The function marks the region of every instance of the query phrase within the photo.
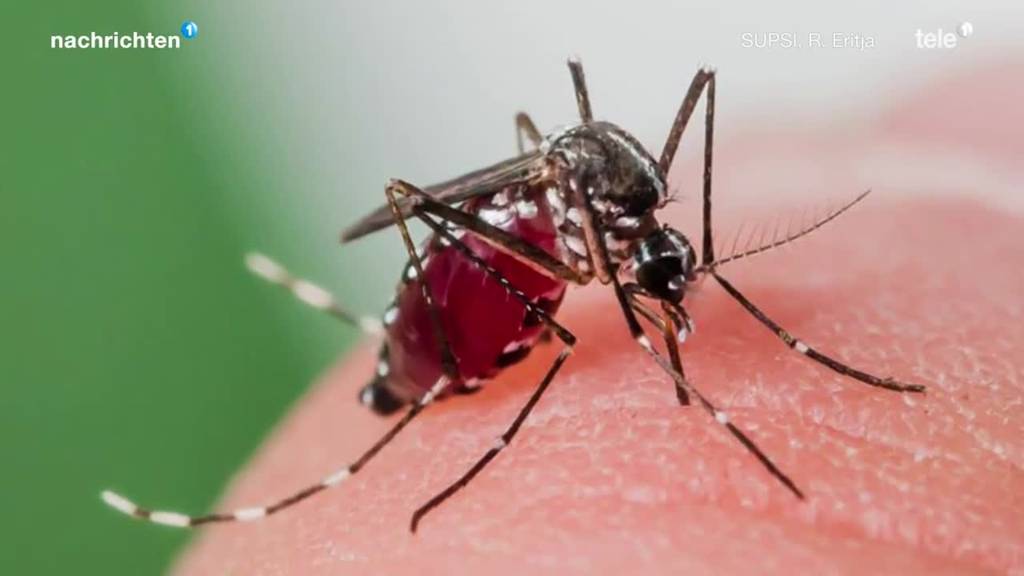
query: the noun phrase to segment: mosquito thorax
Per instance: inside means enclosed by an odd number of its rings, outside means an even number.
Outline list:
[[[695,271],[696,257],[694,249],[687,238],[681,232],[666,226],[656,230],[636,244],[636,250],[632,260],[633,270],[637,283],[649,294],[660,299],[678,303],[683,299],[688,283],[696,280]]]
[[[552,174],[558,183],[569,182],[568,186],[558,186],[559,203],[567,207],[567,224],[559,228],[570,237],[570,247],[582,248],[583,241],[579,209],[571,208],[578,204],[573,186],[581,187],[593,209],[597,227],[602,231],[612,264],[624,262],[634,254],[636,243],[659,227],[653,214],[667,202],[667,189],[664,176],[657,162],[636,139],[620,127],[608,122],[592,122],[569,127],[551,134],[546,140],[543,149],[553,167]],[[576,250],[578,256],[587,257]]]
[[[545,147],[549,157],[558,159],[560,169],[570,173],[586,185],[591,201],[599,215],[613,220],[622,217],[639,219],[651,214],[667,201],[665,179],[657,163],[637,140],[623,129],[609,122],[593,122],[566,128],[549,136]]]

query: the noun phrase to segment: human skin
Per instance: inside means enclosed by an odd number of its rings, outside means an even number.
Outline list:
[[[471,485],[425,518],[414,536],[408,530],[411,512],[457,477],[487,450],[510,422],[557,353],[557,343],[547,345],[473,395],[433,404],[366,468],[340,486],[260,522],[207,527],[175,567],[180,574],[505,573],[599,574],[758,573],[992,573],[1024,571],[1024,368],[1024,311],[1019,300],[1024,281],[1024,219],[993,199],[1000,196],[952,184],[939,191],[935,183],[944,166],[893,162],[892,172],[861,174],[849,163],[869,155],[909,157],[941,147],[942,156],[975,159],[981,149],[987,166],[1010,175],[1024,148],[1011,127],[1014,104],[993,102],[970,122],[934,124],[957,111],[956,88],[986,85],[975,74],[880,112],[875,121],[837,144],[831,134],[786,133],[717,140],[715,198],[756,194],[759,187],[805,190],[769,213],[797,214],[821,185],[793,164],[744,172],[783,150],[826,167],[828,188],[855,194],[861,182],[874,182],[876,192],[858,207],[794,246],[723,268],[722,272],[777,322],[812,346],[870,372],[928,386],[924,396],[877,390],[817,365],[787,348],[708,278],[685,302],[698,327],[681,349],[688,378],[727,413],[808,495],[797,501],[700,408],[678,406],[671,382],[630,340],[609,288],[596,285],[569,293],[560,318],[580,339],[578,347],[514,441]],[[355,402],[355,394],[373,370],[375,343],[368,342],[331,369],[287,417],[231,485],[221,507],[227,509],[267,502],[318,480],[356,457],[396,420],[375,417]],[[666,221],[690,223],[698,210],[697,179],[684,182],[684,202],[666,209]],[[724,238],[737,229],[738,215],[725,209],[719,219]],[[900,181],[900,191],[885,192],[888,179]],[[683,226],[698,245],[699,227]],[[983,73],[1008,82],[996,67]],[[696,172],[684,165],[680,179]]]

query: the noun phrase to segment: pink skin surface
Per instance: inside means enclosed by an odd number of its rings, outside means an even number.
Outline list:
[[[1024,180],[1014,163],[1024,154],[1020,126],[1018,63],[960,79],[901,103],[839,141],[828,134],[771,134],[718,139],[715,198],[745,198],[771,187],[805,190],[805,200],[824,185],[851,195],[873,183],[877,193],[839,220],[792,247],[727,267],[722,272],[770,315],[801,339],[858,367],[930,387],[927,395],[901,396],[841,377],[789,350],[709,280],[686,302],[698,328],[682,349],[688,376],[767,452],[809,495],[799,502],[700,409],[678,407],[670,381],[631,342],[609,289],[597,286],[569,292],[560,319],[580,337],[580,345],[511,446],[469,487],[424,519],[416,536],[408,534],[409,514],[485,452],[519,409],[558,350],[549,344],[473,396],[452,398],[430,408],[358,476],[294,508],[256,523],[207,527],[175,567],[180,574],[505,573],[563,574],[794,573],[1024,573],[1024,306],[1024,218],[962,197],[1001,198],[941,176],[951,157],[962,160],[951,173],[982,157],[989,186],[1021,190]],[[266,502],[321,478],[358,455],[393,423],[373,416],[352,399],[373,370],[374,345],[366,344],[332,369],[283,422],[228,490],[223,509]],[[665,212],[698,242],[699,227],[689,225],[698,209],[695,163],[682,166],[685,200]],[[927,128],[964,111],[961,93],[988,100],[974,120]],[[824,181],[798,166],[770,163],[779,154],[797,154],[825,171]],[[739,225],[734,210],[715,211],[725,239]],[[862,171],[856,161],[881,156],[885,169]],[[1005,94],[965,89],[1017,81]],[[889,160],[941,155],[943,164]],[[800,214],[789,200],[767,214]],[[753,221],[763,220],[764,212],[745,210]],[[884,192],[891,179],[900,190]]]

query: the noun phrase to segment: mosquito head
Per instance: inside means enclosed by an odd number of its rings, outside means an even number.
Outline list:
[[[637,244],[633,259],[634,271],[637,283],[654,297],[676,303],[682,301],[688,282],[696,280],[695,271],[696,257],[694,249],[687,238],[680,232],[667,226],[654,230]]]

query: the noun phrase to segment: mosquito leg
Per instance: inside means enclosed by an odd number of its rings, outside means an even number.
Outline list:
[[[665,339],[665,347],[669,353],[669,357],[675,370],[685,377],[687,376],[683,371],[682,360],[679,355],[679,344],[675,333],[682,329],[683,324],[673,311],[665,311],[666,315],[671,318],[671,323],[668,319],[659,318],[645,305],[637,301],[633,301],[633,308],[657,328],[662,331],[662,335]],[[681,406],[690,406],[690,395],[686,393],[686,388],[676,383],[676,398]],[[672,332],[674,325],[676,332]]]
[[[504,286],[511,296],[520,301],[529,313],[537,316],[551,332],[563,341],[564,347],[530,398],[507,429],[487,452],[458,479],[436,495],[415,511],[411,519],[410,530],[414,533],[423,517],[467,485],[504,449],[508,446],[551,383],[559,370],[572,352],[576,342],[576,337],[554,319],[543,309],[530,300],[501,273],[481,258],[468,246],[448,229],[445,224],[458,224],[451,221],[442,219],[438,221],[422,210],[422,206],[414,206],[413,214],[426,224],[432,231]],[[406,195],[413,196],[420,193],[414,186],[403,183],[399,183],[394,190]],[[468,217],[477,218],[472,214],[464,214]]]
[[[505,287],[512,296],[521,302],[530,314],[535,314],[546,327],[568,345],[574,345],[575,337],[542,308],[537,306],[500,273],[477,255],[463,242],[452,234],[450,230],[427,214],[418,213],[414,210],[414,214],[432,230],[458,250],[465,256],[483,269],[485,273],[494,278]]]
[[[575,57],[571,57],[567,62],[571,73],[574,86],[574,90],[581,119],[585,124],[593,121],[593,116],[584,74],[582,65],[579,59]]]
[[[663,306],[664,313],[671,318],[672,325],[665,327],[665,320],[636,297],[640,293],[638,285],[626,283],[623,287],[630,301],[632,308],[665,335],[665,345],[670,354],[674,367],[682,375],[681,362],[678,358],[678,347],[675,342],[669,341],[677,338],[672,333],[673,325],[677,333],[684,329],[684,321],[673,308]],[[690,404],[689,396],[684,388],[676,384],[675,388],[680,406],[686,406]]]
[[[660,331],[663,329],[663,321],[661,317],[632,294],[628,294],[630,300],[630,304],[634,310],[646,319],[646,320]]]
[[[662,308],[664,316],[661,325],[662,333],[665,345],[669,355],[672,366],[677,372],[685,378],[685,373],[681,361],[681,357],[677,341],[676,334],[682,327],[682,323],[674,311],[664,302],[662,302]],[[681,405],[689,405],[689,397],[684,387],[676,386],[677,397]]]
[[[706,67],[699,70],[694,76],[675,117],[659,160],[659,165],[663,173],[667,176],[680,142],[683,133],[701,95],[706,85],[714,82],[715,70]]]
[[[542,160],[544,156],[538,149],[513,158],[470,172],[449,180],[422,188],[431,196],[447,204],[455,204],[475,198],[492,195],[508,187],[539,178],[547,165]],[[391,225],[395,223],[389,206],[385,204],[343,232],[340,239],[343,243],[351,241]],[[402,212],[408,217],[411,213],[411,206],[403,203]]]
[[[703,91],[707,88],[707,98],[705,118],[704,166],[703,171],[703,229],[702,262],[706,264],[714,261],[714,250],[711,226],[711,178],[715,99],[715,70],[708,68],[701,68],[694,76],[674,120],[659,160],[659,165],[663,174],[667,177],[686,126]]]
[[[704,160],[703,169],[703,228],[702,263],[709,263],[714,261],[714,252],[712,226],[711,199],[712,187],[712,160],[714,125],[715,97],[715,72],[710,70],[707,86],[705,125]]]
[[[474,215],[435,200],[422,190],[408,182],[397,180],[393,183],[402,193],[410,198],[413,214],[432,214],[443,220],[461,228],[546,276],[574,283],[581,283],[581,278],[574,270],[545,251],[508,232],[486,222]]]
[[[457,364],[448,339],[443,328],[439,311],[435,303],[428,283],[424,280],[420,284],[423,297],[428,309],[435,336],[435,341],[439,349],[443,371],[450,381],[454,382],[458,380]],[[418,278],[425,279],[421,258],[412,240],[402,211],[397,202],[396,194],[403,194],[408,184],[396,179],[391,179],[384,190],[409,258]]]
[[[529,299],[507,279],[504,275],[481,258],[468,246],[453,234],[445,224],[449,224],[466,229],[475,222],[489,226],[500,231],[482,220],[477,216],[447,206],[443,206],[458,214],[458,219],[449,219],[438,215],[439,221],[434,219],[428,211],[427,204],[414,204],[413,215],[422,221],[435,233],[482,269],[485,273],[501,283],[505,289],[525,307],[528,313],[533,314],[567,345],[571,347],[577,342],[574,336],[548,313]],[[406,182],[395,180],[394,191],[405,196],[422,198],[426,203],[431,200],[423,191]]]
[[[752,315],[769,329],[790,348],[807,357],[834,370],[839,373],[869,385],[898,392],[914,392],[923,393],[926,389],[924,385],[914,384],[904,384],[889,377],[881,378],[854,368],[847,365],[819,352],[802,341],[792,335],[771,319],[729,282],[715,271],[710,272],[729,294],[735,299]]]
[[[423,294],[429,309],[441,357],[444,373],[425,394],[415,401],[402,418],[361,456],[351,464],[332,473],[319,482],[311,485],[269,505],[242,508],[232,512],[191,516],[177,512],[154,510],[142,507],[113,491],[105,491],[100,495],[106,503],[120,512],[155,523],[176,527],[193,527],[210,523],[257,520],[290,507],[328,488],[334,487],[359,471],[388,444],[428,405],[451,384],[458,380],[457,365],[440,321],[440,317],[426,282],[421,282]],[[410,258],[420,277],[424,278],[421,261],[409,234],[404,217],[396,202],[393,183],[389,183],[385,192]],[[290,275],[274,262],[268,259],[256,257],[249,260],[256,273],[275,283],[289,287],[299,295],[309,288],[296,290],[294,280],[289,283]]]
[[[415,534],[419,523],[424,516],[467,485],[477,475],[504,449],[510,444],[523,423],[532,411],[554,378],[558,371],[572,352],[572,346],[567,345],[562,350],[528,401],[520,411],[512,423],[489,450],[457,480],[432,498],[414,512],[411,520],[410,529]]]
[[[542,144],[543,138],[530,116],[524,112],[518,112],[515,118],[518,151],[520,155],[525,154],[524,135],[533,145],[536,149]]]
[[[205,524],[257,520],[290,507],[326,489],[336,486],[358,472],[449,385],[447,377],[443,377],[419,399],[412,406],[396,424],[354,462],[332,473],[319,482],[315,483],[269,505],[241,508],[231,512],[206,514],[201,516],[190,516],[178,512],[154,510],[141,507],[117,493],[107,490],[102,493],[102,498],[108,505],[125,514],[159,524],[175,527],[188,528]]]
[[[688,382],[682,372],[657,352],[644,332],[630,303],[629,298],[621,283],[613,275],[613,284],[617,298],[632,336],[639,346],[653,358],[658,364],[674,381],[677,387],[684,389],[689,396],[696,398],[701,407],[719,424],[723,426],[753,455],[757,458],[765,469],[797,497],[803,499],[804,495],[791,479],[744,433],[731,422],[727,413],[720,410],[705,397],[698,389]],[[671,319],[662,320],[663,332],[670,329],[672,325]],[[677,346],[675,339],[670,335],[666,337],[671,348]],[[679,368],[683,368],[680,362]]]
[[[263,254],[254,252],[246,255],[245,261],[248,268],[252,273],[270,283],[287,289],[299,300],[309,306],[327,313],[348,324],[357,327],[367,334],[379,336],[382,332],[382,323],[377,318],[370,316],[358,316],[341,307],[334,296],[323,288],[304,279],[295,277],[279,263]]]
[[[662,332],[665,346],[669,353],[670,359],[674,368],[685,378],[685,374],[682,367],[679,349],[679,341],[677,335],[686,329],[683,324],[684,320],[678,316],[676,312],[665,303],[663,302],[662,308],[666,318],[662,324]],[[676,385],[677,398],[681,406],[686,406],[690,404],[689,396],[686,389]]]

